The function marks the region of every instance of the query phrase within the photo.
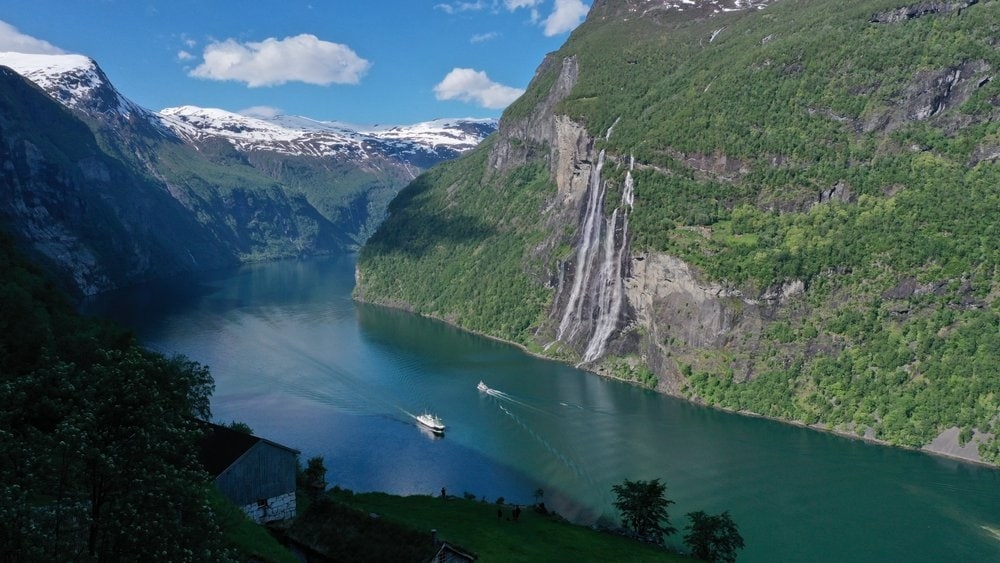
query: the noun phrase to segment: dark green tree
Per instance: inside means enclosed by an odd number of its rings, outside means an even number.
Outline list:
[[[229,424],[225,425],[229,428],[238,432],[245,433],[243,434],[253,435],[253,429],[247,424],[245,422],[232,420]]]
[[[170,358],[138,348],[128,332],[76,315],[67,301],[33,269],[24,265],[0,235],[0,372],[0,508],[0,561],[211,561],[228,559],[218,528],[205,500],[208,477],[197,460],[197,443],[202,433],[197,419],[208,420],[213,381],[206,368],[180,357]]]
[[[305,489],[308,495],[314,499],[318,498],[322,492],[326,489],[326,476],[327,470],[322,456],[315,456],[307,460],[307,465],[305,469],[300,471],[300,479],[299,486]]]
[[[632,481],[625,479],[621,484],[613,485],[612,490],[616,497],[614,505],[621,513],[623,524],[626,528],[631,529],[637,537],[645,541],[661,544],[663,540],[663,536],[673,534],[677,530],[670,526],[667,507],[675,502],[665,497],[666,485],[655,479],[648,481]]]
[[[686,514],[692,522],[684,528],[689,531],[684,535],[684,541],[692,550],[694,556],[705,561],[733,563],[736,559],[736,550],[744,548],[744,541],[730,515],[728,510],[718,515],[709,515],[702,511],[697,511]]]

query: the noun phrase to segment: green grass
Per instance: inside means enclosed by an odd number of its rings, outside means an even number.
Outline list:
[[[238,561],[261,561],[267,563],[299,563],[297,559],[269,533],[264,527],[253,522],[237,507],[230,502],[213,486],[207,492],[207,499],[216,517],[216,521],[222,530],[225,542],[236,554]]]
[[[510,521],[512,506],[503,506],[504,520],[497,521],[497,504],[454,498],[445,499],[429,496],[396,496],[383,493],[353,494],[349,492],[330,493],[337,500],[367,513],[377,513],[382,517],[422,531],[437,530],[438,538],[475,553],[481,562],[500,561],[690,561],[691,559],[624,537],[569,523],[556,517],[539,515],[529,508],[523,508],[518,522]]]

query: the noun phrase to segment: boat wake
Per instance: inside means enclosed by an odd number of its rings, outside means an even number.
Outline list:
[[[487,387],[482,381],[477,387],[480,392],[496,400],[496,405],[498,409],[553,456],[562,465],[568,469],[578,477],[590,484],[594,484],[594,480],[583,467],[552,444],[542,436],[536,432],[528,422],[514,411],[518,406],[530,412],[535,412],[555,417],[555,414],[519,399],[507,393]],[[559,404],[569,406],[566,402]]]

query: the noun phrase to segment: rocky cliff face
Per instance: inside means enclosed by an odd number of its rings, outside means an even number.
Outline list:
[[[836,329],[824,330],[823,321],[835,315],[851,315],[852,290],[827,289],[829,302],[816,301],[814,287],[840,288],[853,274],[849,265],[837,266],[805,280],[790,272],[769,285],[712,278],[700,267],[672,253],[631,246],[630,215],[635,206],[647,205],[649,185],[633,179],[633,171],[644,170],[668,183],[678,175],[721,186],[746,186],[764,168],[785,169],[804,165],[788,154],[730,156],[723,152],[708,153],[661,146],[651,153],[653,161],[637,160],[615,140],[618,122],[638,119],[634,114],[604,116],[602,131],[570,117],[562,102],[581,95],[576,87],[586,69],[577,54],[550,55],[536,73],[536,82],[552,81],[545,95],[537,95],[531,112],[518,108],[502,120],[498,140],[488,159],[493,172],[502,174],[532,160],[546,162],[554,190],[540,211],[548,236],[529,251],[533,261],[548,266],[536,279],[553,290],[547,317],[535,331],[535,343],[543,352],[616,377],[634,378],[646,368],[655,374],[659,390],[699,400],[718,401],[719,396],[704,396],[692,375],[711,382],[715,376],[729,386],[750,383],[768,373],[799,373],[822,358],[843,357],[869,337],[862,333],[847,337]],[[983,111],[969,111],[969,104],[991,83],[994,61],[973,56],[954,64],[923,67],[883,94],[887,103],[873,104],[851,118],[813,104],[805,112],[846,125],[857,138],[887,139],[925,123],[949,136],[990,121],[997,113],[996,96]],[[595,3],[589,22],[656,18],[659,25],[693,19],[712,31],[707,40],[714,40],[729,24],[712,27],[711,17],[738,9],[763,9],[767,3],[682,3],[629,1]],[[803,190],[793,185],[781,192],[761,193],[754,202],[758,210],[776,214],[813,214],[817,206],[854,207],[867,203],[855,182],[844,179]],[[976,2],[918,4],[874,14],[869,25],[902,24],[910,20],[935,17],[958,18]],[[831,393],[822,402],[811,396],[810,382],[799,381],[789,400],[797,420],[810,421],[813,412],[839,408],[844,390]],[[918,444],[938,440],[929,449],[980,461],[979,451],[956,438],[956,427],[944,424],[912,442]],[[878,410],[873,416],[855,413],[853,421],[829,424],[829,428],[880,440],[891,433]],[[679,225],[672,236],[689,238],[711,249],[714,228],[696,225]],[[960,166],[972,167],[995,158],[995,143],[986,139]],[[968,284],[952,306],[969,309],[975,284]],[[882,186],[879,196],[893,198],[904,185]],[[973,428],[976,444],[989,443],[993,435]],[[665,14],[690,8],[687,14],[670,19]],[[637,64],[628,53],[618,64]],[[665,154],[675,163],[665,167],[659,154]],[[887,315],[911,315],[891,307]],[[759,405],[746,409],[771,415]],[[913,146],[910,151],[929,151],[929,146]],[[775,38],[763,33],[762,46]],[[903,373],[917,368],[912,364],[902,366]]]
[[[359,294],[365,299],[404,306],[518,342],[534,351],[702,402],[908,446],[920,447],[940,438],[956,447],[933,447],[969,456],[965,440],[976,439],[982,459],[1000,459],[995,416],[1000,404],[990,378],[979,375],[1000,347],[995,308],[999,251],[986,233],[995,223],[998,90],[993,74],[1000,65],[993,26],[1000,22],[996,3],[925,3],[904,8],[879,0],[827,4],[793,0],[763,2],[599,0],[563,49],[545,58],[526,94],[507,110],[487,155],[479,154],[412,188],[359,264]],[[507,283],[488,287],[476,273],[485,247],[506,267]],[[452,216],[476,227],[421,238],[410,235],[422,226]],[[496,312],[497,322],[474,317],[484,308]],[[396,284],[377,284],[376,277],[399,276]],[[548,182],[530,179],[541,168]],[[971,396],[982,409],[966,408]]]
[[[85,295],[107,290],[124,281],[171,275],[196,269],[216,268],[236,263],[236,257],[230,249],[195,221],[188,211],[152,181],[104,153],[89,128],[16,73],[0,67],[0,192],[0,212],[3,228],[39,259],[67,277],[71,286]]]

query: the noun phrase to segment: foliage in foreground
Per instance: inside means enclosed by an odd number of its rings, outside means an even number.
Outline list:
[[[736,560],[736,550],[744,548],[744,541],[727,510],[719,515],[709,515],[702,511],[697,511],[686,514],[692,522],[684,528],[689,531],[684,535],[684,541],[692,550],[693,556],[706,561],[732,563]]]
[[[658,544],[662,544],[664,535],[670,535],[677,531],[670,525],[667,507],[674,502],[665,497],[666,485],[655,479],[648,481],[639,480],[633,481],[626,479],[620,484],[612,485],[612,491],[616,498],[613,504],[621,513],[623,522],[626,528],[631,530],[638,538]]]
[[[640,540],[662,545],[663,536],[674,534],[677,530],[670,525],[667,507],[674,502],[665,497],[666,486],[657,479],[649,481],[632,481],[626,479],[620,484],[613,485],[612,490],[616,498],[614,505],[621,513],[624,526]],[[685,529],[684,543],[691,549],[694,556],[705,561],[733,563],[736,558],[736,550],[744,548],[744,541],[728,511],[713,516],[701,511],[687,513],[691,522]]]
[[[213,380],[205,368],[183,358],[169,358],[138,348],[130,335],[108,325],[77,316],[58,291],[36,271],[19,259],[5,240],[0,240],[0,405],[0,553],[14,561],[128,561],[157,559],[179,561],[225,560],[227,556],[205,497],[206,475],[198,463],[195,444],[201,434],[195,418],[208,419]]]

